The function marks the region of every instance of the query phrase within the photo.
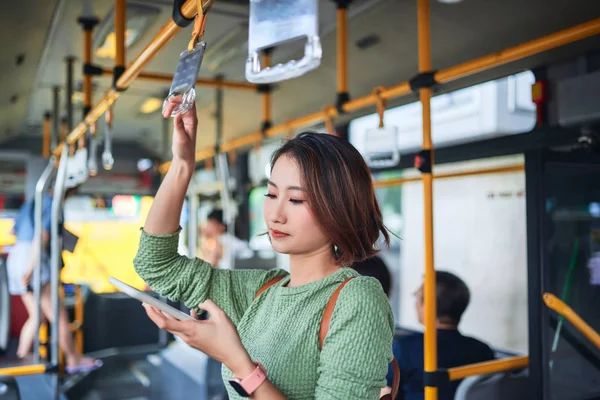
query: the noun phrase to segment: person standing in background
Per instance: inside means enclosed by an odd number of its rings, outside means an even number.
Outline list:
[[[199,230],[201,242],[201,246],[198,250],[198,255],[210,264],[215,268],[228,269],[233,268],[229,259],[224,257],[226,248],[230,249],[233,258],[243,259],[252,257],[253,253],[247,242],[243,241],[227,231],[227,227],[223,219],[223,211],[220,209],[215,209],[208,214],[206,223]]]

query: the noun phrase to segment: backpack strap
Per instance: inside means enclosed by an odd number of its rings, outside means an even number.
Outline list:
[[[392,387],[391,395],[390,400],[392,400],[396,399],[397,393],[398,395],[400,380],[400,370],[399,365],[395,357],[394,357],[392,361],[393,376]]]
[[[327,304],[322,317],[319,333],[319,350],[322,351],[323,343],[328,332],[332,315],[338,298],[340,293],[343,288],[354,277],[351,277],[344,280],[333,293],[328,303]]]
[[[272,286],[283,279],[284,278],[282,275],[281,277],[277,277],[270,280],[265,283],[256,293],[254,298],[256,299],[258,297],[265,291]]]
[[[343,288],[354,277],[351,277],[344,280],[333,293],[325,308],[321,322],[319,334],[319,351],[321,351],[323,346],[324,341],[329,329],[332,315],[338,298],[340,293]],[[395,356],[392,361],[393,379],[391,394],[386,395],[381,398],[384,400],[392,400],[396,398],[399,389],[400,379],[400,369]]]

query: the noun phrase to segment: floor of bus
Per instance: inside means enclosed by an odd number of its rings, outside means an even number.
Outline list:
[[[79,374],[61,377],[61,400],[103,400],[107,399],[122,400],[150,400],[151,396],[150,378],[155,372],[155,367],[150,361],[153,349],[141,349],[140,351],[126,352],[115,352],[102,357],[104,364],[102,368],[87,374]],[[16,378],[21,400],[38,400],[53,399],[53,374],[21,376]],[[32,360],[20,360],[15,356],[14,347],[12,343],[6,353],[0,355],[0,368],[32,364]]]
[[[193,398],[197,400],[220,399],[225,398],[224,387],[220,378],[220,366],[211,361],[210,365],[198,358],[198,352],[191,352],[184,346],[173,343],[165,348],[157,345],[146,345],[115,349],[102,350],[88,355],[103,360],[103,367],[86,374],[71,375],[61,378],[61,400],[176,400],[184,398]],[[52,374],[16,377],[21,400],[54,400]],[[10,346],[8,354],[0,354],[0,368],[5,367],[30,364],[32,361],[20,361],[14,355],[14,346]],[[4,397],[0,393],[0,400]]]

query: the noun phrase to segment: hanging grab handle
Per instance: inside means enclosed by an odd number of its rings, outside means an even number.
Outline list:
[[[102,156],[102,160],[103,168],[108,171],[112,169],[114,165],[114,159],[112,153],[112,141],[111,136],[113,124],[113,112],[112,107],[107,109],[105,116],[106,121],[104,133],[104,150]]]
[[[271,0],[250,0],[248,55],[245,71],[246,79],[253,83],[272,83],[298,77],[318,67],[322,57],[322,49],[318,29],[318,0],[291,1]],[[307,40],[304,44],[304,55],[298,60],[291,60],[271,66],[267,65],[261,65],[261,51],[279,46],[284,46],[292,48],[289,44],[297,40]]]

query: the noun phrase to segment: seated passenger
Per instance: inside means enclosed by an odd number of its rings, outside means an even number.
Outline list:
[[[488,345],[474,338],[462,335],[458,329],[460,320],[469,303],[470,297],[469,289],[463,281],[452,273],[437,270],[436,275],[438,368],[449,368],[487,361],[494,359],[494,353]],[[393,346],[393,352],[399,364],[401,372],[400,390],[396,399],[409,400],[424,400],[423,378],[424,366],[424,336],[421,332],[395,338]],[[453,381],[438,387],[438,400],[453,400],[460,381]],[[416,292],[416,310],[420,324],[424,324],[423,286]],[[390,370],[387,378],[389,387],[392,381],[392,375]]]

